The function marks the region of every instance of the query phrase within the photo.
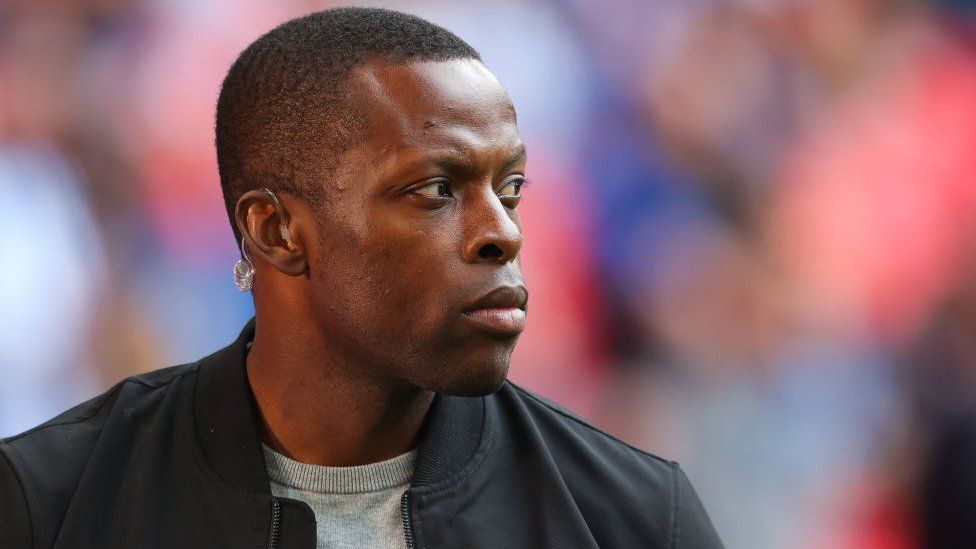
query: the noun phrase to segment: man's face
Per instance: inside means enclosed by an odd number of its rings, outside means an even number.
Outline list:
[[[522,242],[518,205],[519,188],[524,180],[525,156],[511,100],[491,73],[476,60],[400,64],[371,63],[354,70],[350,87],[367,119],[367,139],[340,157],[334,182],[327,191],[335,199],[321,211],[321,242],[309,248],[310,287],[313,310],[325,338],[351,363],[363,369],[363,374],[399,381],[428,390],[461,395],[483,395],[498,388],[507,374],[511,352],[524,326],[526,297],[518,258]]]

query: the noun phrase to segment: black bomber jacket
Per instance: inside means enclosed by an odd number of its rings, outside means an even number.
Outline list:
[[[40,548],[154,548],[315,549],[316,541],[315,515],[304,502],[272,496],[257,432],[255,409],[244,369],[247,342],[253,337],[253,319],[233,344],[197,362],[128,378],[107,392],[23,434],[0,441],[0,545],[3,549]],[[507,382],[496,393],[476,399],[437,395],[423,426],[415,475],[401,502],[407,548],[613,548],[710,549],[723,547],[688,479],[677,464],[633,448],[528,391]]]

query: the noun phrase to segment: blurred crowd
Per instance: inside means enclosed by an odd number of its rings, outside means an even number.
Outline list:
[[[861,548],[966,547],[976,543],[976,103],[976,2],[895,0],[502,0],[491,2],[407,0],[372,3],[421,15],[456,32],[475,46],[512,95],[530,157],[523,217],[526,240],[522,261],[532,298],[530,321],[514,357],[512,377],[637,446],[682,462],[729,548]],[[238,52],[260,34],[288,18],[332,5],[308,0],[4,0],[0,10],[0,437],[15,434],[135,373],[194,360],[232,340],[253,310],[250,297],[235,290],[230,271],[238,253],[223,208],[213,145],[213,112],[221,79]]]

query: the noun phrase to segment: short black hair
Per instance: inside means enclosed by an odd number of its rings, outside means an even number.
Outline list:
[[[241,239],[234,218],[234,208],[239,197],[246,191],[266,187],[295,194],[318,206],[326,202],[325,181],[338,156],[364,136],[364,124],[347,97],[344,84],[353,68],[369,61],[404,63],[412,61],[443,61],[455,59],[482,59],[477,51],[450,31],[418,17],[390,10],[374,8],[336,8],[313,13],[284,23],[258,38],[244,50],[230,68],[223,82],[217,104],[215,125],[218,168],[225,204],[236,239]]]

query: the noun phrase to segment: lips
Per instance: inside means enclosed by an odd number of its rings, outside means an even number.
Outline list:
[[[505,286],[494,289],[477,300],[463,312],[462,316],[481,328],[485,330],[503,335],[516,335],[522,332],[525,327],[526,310],[528,295],[526,289],[520,286]]]
[[[481,309],[504,308],[515,308],[520,309],[524,312],[526,307],[528,296],[526,289],[520,286],[502,286],[491,291],[481,297],[464,310],[468,312]]]

